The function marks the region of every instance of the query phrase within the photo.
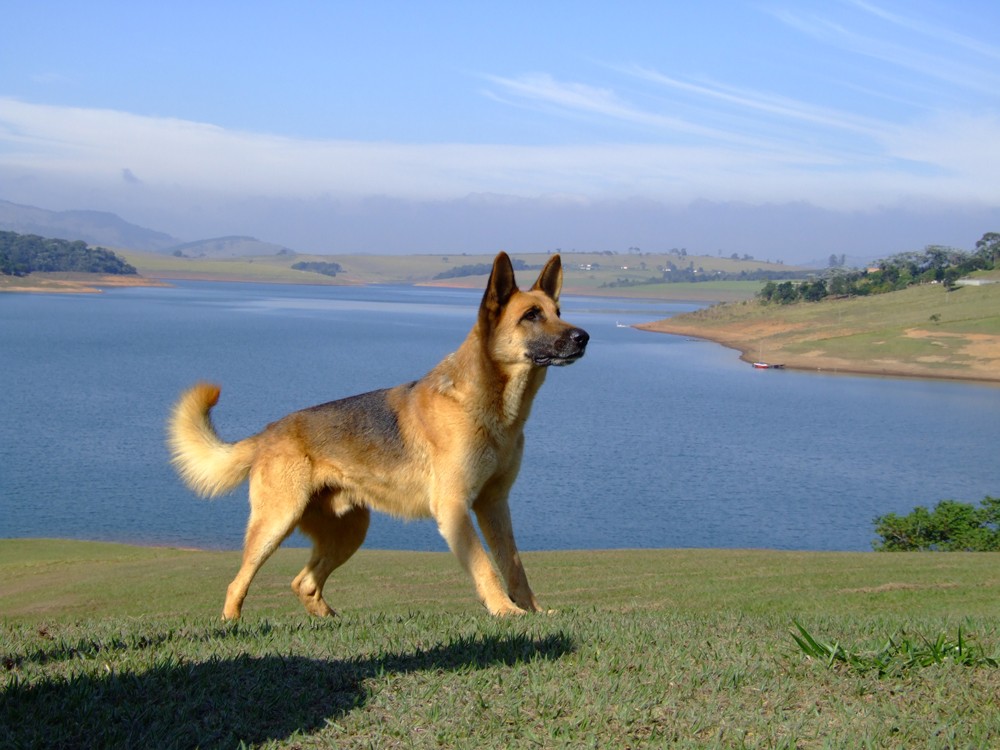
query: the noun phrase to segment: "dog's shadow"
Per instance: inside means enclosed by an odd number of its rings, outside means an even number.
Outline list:
[[[574,650],[571,639],[561,633],[536,639],[523,635],[465,637],[432,648],[349,660],[325,660],[293,656],[243,656],[192,663],[172,660],[141,672],[116,671],[109,666],[104,674],[79,676],[27,685],[12,683],[0,695],[0,747],[90,747],[231,748],[287,738],[295,732],[313,733],[367,702],[366,682],[387,674],[402,674],[428,670],[452,671],[557,659]]]

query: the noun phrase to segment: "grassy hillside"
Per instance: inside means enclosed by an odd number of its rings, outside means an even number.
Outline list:
[[[1000,648],[998,556],[987,553],[876,554],[745,551],[628,551],[531,553],[524,556],[536,591],[558,613],[497,621],[472,601],[471,587],[449,554],[362,551],[327,586],[340,617],[313,621],[301,611],[287,584],[303,562],[304,550],[280,550],[253,586],[241,624],[221,624],[215,617],[240,555],[56,541],[0,541],[1,659],[6,678],[0,698],[0,745],[14,747],[239,747],[477,747],[988,747],[1000,742],[1000,714],[995,709],[1000,673],[990,660]],[[838,642],[851,659],[811,659],[793,642],[795,619],[821,640]],[[878,672],[866,656],[881,651],[891,637],[889,667]]]
[[[127,251],[118,251],[145,276],[156,278],[238,280],[285,283],[340,284],[431,284],[483,288],[487,275],[459,277],[436,282],[433,276],[460,266],[491,263],[494,255],[402,255],[398,256],[354,255],[313,256],[307,255],[272,255],[248,258],[220,259],[195,259]],[[657,269],[671,262],[681,266],[692,263],[709,274],[719,271],[730,273],[759,270],[788,271],[795,268],[758,261],[736,260],[707,256],[690,256],[682,259],[670,254],[617,255],[574,253],[563,255],[566,292],[583,294],[656,299],[722,301],[749,299],[761,287],[759,282],[712,282],[610,286],[624,280],[631,283],[645,282],[663,275]],[[293,263],[320,261],[339,263],[345,271],[335,277],[291,269]],[[515,254],[515,258],[540,268],[549,256],[540,254]]]
[[[960,287],[948,292],[943,285],[925,285],[881,295],[786,305],[762,305],[754,301],[713,307],[644,326],[648,330],[704,337],[740,350],[748,361],[760,359],[802,369],[990,380],[1000,380],[1000,284],[976,287]]]

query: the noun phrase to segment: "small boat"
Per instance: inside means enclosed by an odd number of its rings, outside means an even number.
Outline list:
[[[761,343],[759,355],[760,359],[752,363],[752,367],[756,369],[783,369],[785,364],[774,364],[763,361],[763,345]]]

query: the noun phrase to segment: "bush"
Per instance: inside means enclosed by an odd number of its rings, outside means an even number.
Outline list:
[[[891,513],[874,519],[876,533],[882,538],[872,544],[876,551],[1000,551],[1000,499],[987,496],[981,502],[980,506],[952,500],[944,500],[938,503],[932,511],[920,505],[904,517]]]
[[[447,279],[490,274],[493,267],[493,263],[480,263],[474,264],[460,265],[439,273],[432,278],[435,280],[445,280]],[[512,259],[511,264],[515,271],[529,270],[529,266],[524,260]]]
[[[343,271],[342,267],[339,263],[333,262],[297,262],[291,266],[292,269],[323,274],[334,277],[339,273]]]

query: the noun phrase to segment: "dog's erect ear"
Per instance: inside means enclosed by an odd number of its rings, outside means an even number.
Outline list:
[[[561,291],[563,277],[560,257],[557,253],[546,264],[532,288],[532,290],[540,290],[557,302]]]
[[[506,252],[499,252],[495,259],[482,301],[479,313],[480,324],[487,328],[491,328],[499,318],[503,309],[513,294],[517,291],[512,264]]]

